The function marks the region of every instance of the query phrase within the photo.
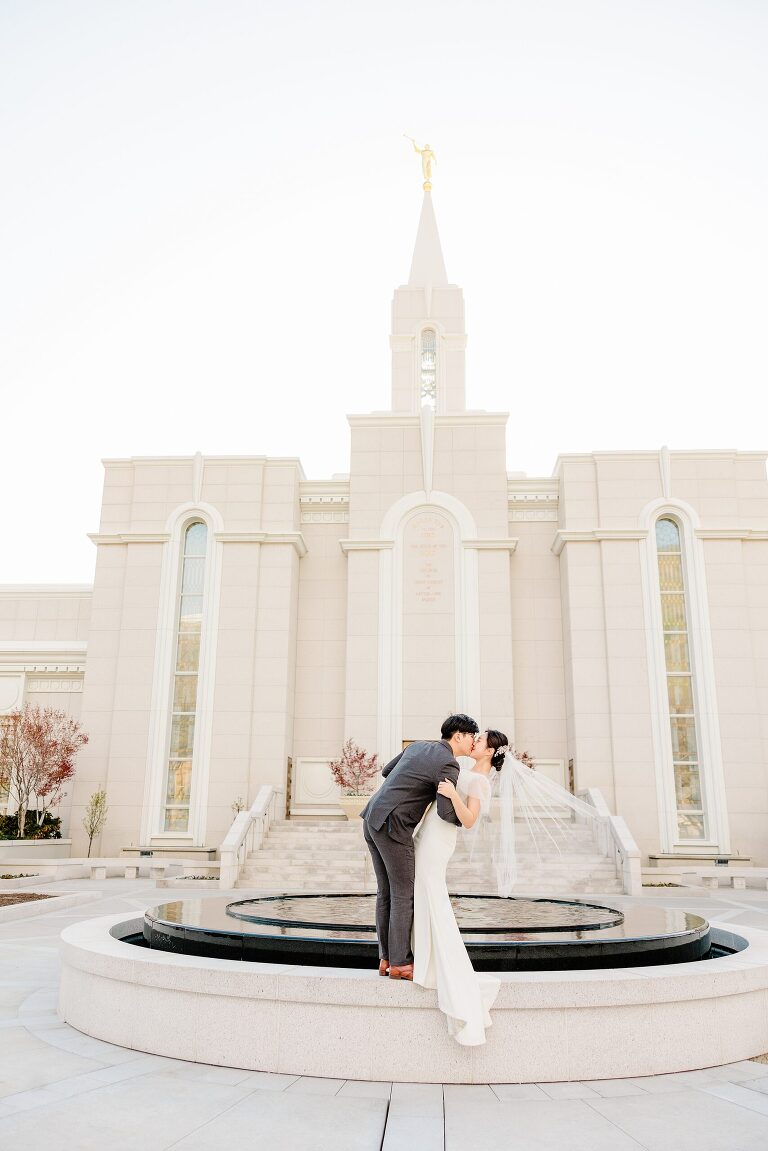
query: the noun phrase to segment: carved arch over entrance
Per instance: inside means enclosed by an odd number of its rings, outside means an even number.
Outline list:
[[[406,528],[416,516],[430,512],[447,521],[451,528],[452,544],[455,656],[455,691],[456,707],[478,716],[480,708],[480,654],[477,551],[471,544],[478,538],[475,521],[467,506],[450,494],[433,490],[427,495],[424,491],[414,492],[402,498],[390,507],[383,518],[380,534],[381,541],[392,545],[380,549],[380,582],[378,642],[379,655],[377,747],[381,763],[385,762],[401,750],[403,738],[414,734],[403,732],[403,648],[404,556]]]

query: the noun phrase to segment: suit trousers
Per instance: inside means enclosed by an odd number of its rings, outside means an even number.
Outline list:
[[[414,909],[414,844],[412,838],[405,844],[393,840],[389,835],[386,823],[377,831],[364,820],[363,832],[371,857],[377,881],[376,926],[381,958],[387,958],[392,965],[401,966],[412,963],[411,937]]]

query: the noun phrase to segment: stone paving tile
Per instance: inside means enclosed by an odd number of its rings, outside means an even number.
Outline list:
[[[391,1097],[392,1082],[370,1082],[354,1080],[347,1080],[337,1094],[337,1098],[381,1098],[389,1101]]]
[[[247,1078],[242,1081],[242,1085],[247,1085],[255,1089],[282,1092],[298,1079],[298,1076],[276,1073],[253,1071],[247,1073]]]
[[[746,1060],[706,1069],[708,1074],[716,1079],[728,1082],[743,1082],[768,1076],[768,1065],[760,1064],[750,1060]]]
[[[392,1082],[391,1109],[397,1108],[398,1114],[416,1117],[429,1117],[439,1114],[442,1118],[443,1110],[443,1086],[438,1084],[404,1083]]]
[[[22,1027],[4,1031],[2,1046],[0,1050],[0,1098],[35,1088],[88,1071],[101,1069],[105,1066],[104,1062],[70,1053],[53,1050],[39,1038],[30,1034]]]
[[[607,1118],[598,1114],[582,1099],[545,1100],[501,1103],[494,1108],[473,1104],[463,1106],[446,1104],[445,1119],[445,1151],[484,1151],[496,1147],[509,1151],[581,1151],[640,1151],[642,1145],[618,1128]]]
[[[340,1104],[336,1099],[313,1095],[294,1094],[289,1103],[287,1095],[264,1092],[253,1092],[246,1098],[173,1144],[174,1151],[230,1151],[234,1148],[268,1148],[272,1151],[379,1151],[382,1145],[387,1113],[387,1102],[382,1099],[347,1098]],[[411,1144],[411,1151],[419,1144]]]
[[[751,1079],[743,1083],[744,1087],[750,1090],[768,1095],[768,1075],[757,1079]]]
[[[289,1085],[286,1090],[291,1093],[295,1093],[328,1096],[336,1096],[346,1080],[338,1079],[302,1076]]]
[[[495,1104],[498,1100],[491,1087],[487,1085],[455,1084],[445,1084],[443,1087],[444,1103],[454,1102],[460,1105],[466,1102],[470,1102],[482,1104]]]
[[[645,1093],[642,1087],[637,1082],[621,1079],[614,1080],[582,1081],[581,1086],[587,1087],[601,1097],[617,1097],[635,1095],[641,1095]]]
[[[672,1076],[664,1075],[662,1076],[654,1076],[624,1079],[619,1081],[620,1082],[639,1087],[642,1093],[651,1094],[663,1094],[675,1092],[679,1092],[686,1089],[683,1084],[679,1083]]]
[[[439,1084],[423,1084],[393,1083],[382,1151],[437,1151],[444,1151],[444,1088]]]
[[[616,1099],[591,1099],[587,1105],[650,1151],[760,1151],[764,1151],[768,1141],[768,1117],[731,1102],[713,1096],[701,1089],[667,1094]]]
[[[594,1091],[589,1087],[579,1082],[564,1082],[560,1083],[554,1082],[552,1083],[542,1083],[538,1085],[544,1093],[551,1099],[567,1099],[588,1098],[590,1097],[599,1098],[598,1093]]]
[[[69,1132],[70,1146],[76,1146],[78,1151],[135,1151],[137,1144],[145,1151],[164,1151],[177,1140],[241,1100],[245,1093],[241,1088],[208,1084],[204,1093],[196,1083],[185,1083],[164,1075],[158,1083],[147,1077],[105,1086],[88,1096],[88,1107],[85,1111],[82,1097],[50,1100],[3,1120],[3,1145],[31,1151],[42,1151],[61,1141],[62,1132]],[[72,1133],[76,1133],[77,1143],[72,1142]]]
[[[537,1084],[516,1084],[491,1084],[491,1089],[498,1099],[503,1102],[512,1102],[522,1100],[535,1100],[544,1101],[550,1098]]]
[[[390,1110],[387,1120],[384,1138],[380,1151],[445,1151],[445,1138],[443,1118],[398,1115]]]
[[[756,1091],[750,1091],[747,1086],[733,1083],[719,1083],[701,1089],[707,1093],[719,1098],[724,1099],[761,1114],[768,1116],[768,1096]]]

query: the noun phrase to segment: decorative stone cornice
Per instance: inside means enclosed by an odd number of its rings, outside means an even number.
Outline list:
[[[558,455],[553,473],[558,476],[562,464],[566,462],[577,462],[611,460],[628,461],[640,459],[657,460],[659,456],[659,450],[651,450],[601,451],[589,453],[566,453]],[[742,451],[734,449],[703,449],[679,450],[669,449],[670,459],[703,460],[701,461],[730,459],[747,460],[751,459],[765,461],[768,457],[768,451]]]
[[[18,598],[22,597],[51,598],[71,597],[76,598],[89,598],[93,592],[93,585],[59,585],[27,584],[25,585],[0,585],[0,598]]]
[[[491,412],[467,410],[459,412],[449,413],[435,416],[435,427],[441,427],[475,425],[498,425],[505,426],[509,419],[509,412]]]
[[[565,545],[572,543],[588,543],[608,541],[644,540],[648,535],[647,530],[600,529],[589,531],[572,531],[560,530],[556,532],[551,549],[556,556],[560,555]]]
[[[707,529],[696,529],[694,533],[696,537],[706,540],[731,540],[754,541],[768,541],[768,530],[735,527],[733,528]]]
[[[54,654],[60,658],[71,657],[76,659],[84,656],[87,649],[87,642],[78,640],[65,640],[61,641],[43,640],[15,639],[17,640],[0,640],[0,654],[9,653],[33,654],[42,653],[49,655]]]
[[[292,544],[301,558],[307,551],[306,544],[300,532],[230,532],[222,531],[213,533],[213,537],[217,542],[228,543]],[[164,544],[171,541],[171,533],[132,533],[100,534],[93,534],[88,537],[99,545]]]
[[[484,538],[465,539],[460,542],[465,550],[489,550],[514,552],[519,542],[517,538]],[[344,539],[339,541],[340,547],[345,554],[352,551],[372,551],[391,550],[394,546],[394,539]]]
[[[86,641],[39,641],[18,639],[0,641],[0,666],[4,672],[27,673],[35,673],[49,675],[75,674],[81,677],[84,671],[87,646]]]
[[[351,427],[370,427],[393,426],[418,427],[420,423],[420,416],[416,414],[386,411],[363,414],[348,414],[346,418]]]
[[[507,551],[511,554],[516,550],[519,540],[513,537],[499,537],[501,538],[471,539],[466,539],[462,541],[462,546],[466,549],[472,550],[503,551]]]
[[[162,544],[168,542],[171,538],[170,533],[161,532],[157,533],[135,532],[122,532],[120,533],[89,533],[88,538],[98,546],[106,546],[136,544]]]
[[[301,532],[215,532],[213,538],[217,541],[223,543],[255,543],[263,545],[292,545],[300,558],[307,554],[307,547]]]
[[[394,540],[372,539],[343,539],[338,542],[344,555],[354,551],[374,551],[391,550],[394,546]]]

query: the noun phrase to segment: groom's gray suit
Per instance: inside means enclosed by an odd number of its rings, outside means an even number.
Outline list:
[[[437,794],[437,784],[445,779],[457,784],[459,765],[447,740],[416,741],[386,764],[382,771],[384,782],[361,814],[364,821],[364,834],[372,859],[377,881],[376,925],[381,957],[398,967],[413,963],[411,936],[414,890],[414,850],[413,833],[430,803],[436,798],[438,815],[449,823],[460,824],[450,799]]]

